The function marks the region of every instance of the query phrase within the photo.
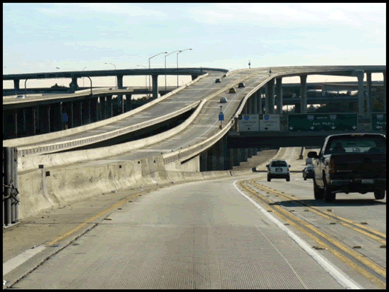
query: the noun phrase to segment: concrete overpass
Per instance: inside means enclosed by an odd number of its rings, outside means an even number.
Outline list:
[[[108,176],[107,167],[117,169],[113,179],[128,179],[133,176],[140,180],[163,175],[171,171],[175,173],[226,170],[258,151],[258,148],[247,146],[240,155],[236,155],[233,148],[228,148],[229,132],[240,132],[235,127],[239,118],[245,108],[247,112],[259,113],[258,102],[261,88],[266,87],[265,107],[267,112],[275,111],[271,104],[283,104],[279,93],[282,78],[286,76],[301,76],[301,113],[306,112],[306,76],[310,74],[322,74],[351,75],[357,78],[360,91],[358,98],[358,114],[365,118],[369,113],[364,108],[365,97],[363,93],[363,70],[386,73],[386,66],[326,67],[314,66],[316,67],[284,67],[272,68],[272,74],[268,74],[268,68],[248,69],[228,72],[220,84],[214,83],[215,74],[210,73],[178,92],[174,93],[164,103],[156,101],[147,111],[143,110],[136,113],[129,119],[116,120],[102,128],[89,129],[80,127],[77,138],[73,141],[87,141],[98,133],[107,134],[123,127],[123,121],[132,120],[132,128],[145,121],[151,121],[149,116],[162,118],[168,113],[176,112],[184,106],[192,105],[196,108],[189,118],[178,126],[156,135],[108,147],[60,153],[52,153],[59,150],[62,142],[71,141],[73,140],[67,131],[58,132],[58,139],[62,136],[62,141],[57,140],[52,136],[38,135],[40,141],[24,140],[15,139],[3,142],[5,146],[16,146],[23,154],[18,157],[20,173],[23,181],[39,180],[52,180],[50,188],[55,192],[55,188],[67,181],[82,177],[83,191],[94,188],[93,183],[102,173]],[[229,102],[223,106],[224,120],[220,130],[218,118],[220,110],[219,98],[223,96],[229,96]],[[237,94],[228,94],[228,88],[242,81],[246,83],[246,87],[238,89]],[[31,188],[23,190],[26,196],[32,192],[41,194],[42,190]],[[46,147],[52,147],[51,154],[39,155],[39,149],[42,148],[44,154]],[[71,168],[71,178],[63,177],[67,164]],[[358,123],[358,130],[364,131],[364,123]],[[43,170],[49,171],[50,178],[45,178]],[[74,195],[79,192],[69,190]],[[85,135],[90,130],[89,136]]]

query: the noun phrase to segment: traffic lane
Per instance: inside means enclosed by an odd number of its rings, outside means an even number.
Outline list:
[[[188,126],[185,130],[171,138],[141,149],[132,151],[128,153],[110,157],[108,160],[136,160],[159,155],[163,153],[179,150],[182,147],[186,147],[195,143],[201,140],[204,140],[213,135],[219,131],[219,125],[218,116],[220,112],[220,105],[219,101],[221,96],[225,94],[219,94],[205,104],[202,111],[192,124]],[[245,90],[238,91],[236,94],[232,94],[227,106],[224,105],[225,120],[227,120],[233,116],[240,101],[250,89],[252,87],[248,86]],[[251,86],[257,80],[249,80]]]
[[[333,213],[358,223],[362,222],[366,222],[368,226],[382,233],[386,234],[386,197],[382,200],[375,200],[373,193],[360,194],[358,193],[351,193],[347,194],[343,193],[337,193],[336,201],[332,202],[326,202],[323,200],[315,200],[313,192],[313,180],[311,179],[304,180],[301,173],[291,173],[291,181],[287,182],[283,179],[275,179],[268,183],[265,178],[257,181],[265,186],[275,189],[280,192],[284,192],[289,195],[294,195],[297,201],[300,201],[319,208],[320,209],[325,211],[331,209]],[[300,210],[305,208],[302,205],[292,204],[293,208]],[[286,208],[290,203],[284,203]]]
[[[173,186],[150,193],[112,213],[109,218],[51,258],[16,284],[13,288],[66,288],[70,289],[87,288],[99,288],[170,289],[174,288],[193,289],[211,288],[298,289],[336,289],[343,288],[321,266],[239,192],[233,185],[234,179],[227,179]]]

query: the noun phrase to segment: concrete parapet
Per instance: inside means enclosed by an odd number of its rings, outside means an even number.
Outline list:
[[[67,136],[75,134],[110,124],[111,123],[127,118],[144,110],[160,102],[202,79],[210,74],[207,73],[198,77],[198,78],[164,95],[159,98],[145,104],[135,109],[120,115],[107,119],[86,125],[61,131],[54,132],[41,135],[34,136],[23,138],[4,140],[2,145],[5,147],[16,147],[24,145],[28,145],[36,143],[40,143],[58,138]]]

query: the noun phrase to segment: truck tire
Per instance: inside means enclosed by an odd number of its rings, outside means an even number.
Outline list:
[[[290,177],[289,175],[286,179],[286,181],[290,182],[288,181],[290,181]]]
[[[374,191],[374,195],[376,200],[380,200],[385,198],[385,189],[381,189],[383,190],[378,190]]]
[[[324,200],[327,202],[335,201],[336,199],[336,193],[332,192],[332,190],[325,182],[324,189]]]
[[[270,182],[271,181],[271,177],[267,176],[267,181]]]
[[[314,191],[314,196],[315,200],[322,200],[324,196],[323,190],[318,187],[316,183],[315,179],[313,179]]]

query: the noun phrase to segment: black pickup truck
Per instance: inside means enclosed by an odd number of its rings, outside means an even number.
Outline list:
[[[354,134],[341,134],[331,135],[325,138],[324,144],[318,155],[314,150],[308,153],[308,158],[313,158],[314,172],[313,184],[314,186],[314,196],[316,200],[323,199],[327,201],[334,201],[336,197],[336,193],[343,192],[347,194],[350,192],[356,192],[364,194],[368,192],[374,192],[375,199],[384,199],[386,188],[386,136],[381,134],[352,133]]]

